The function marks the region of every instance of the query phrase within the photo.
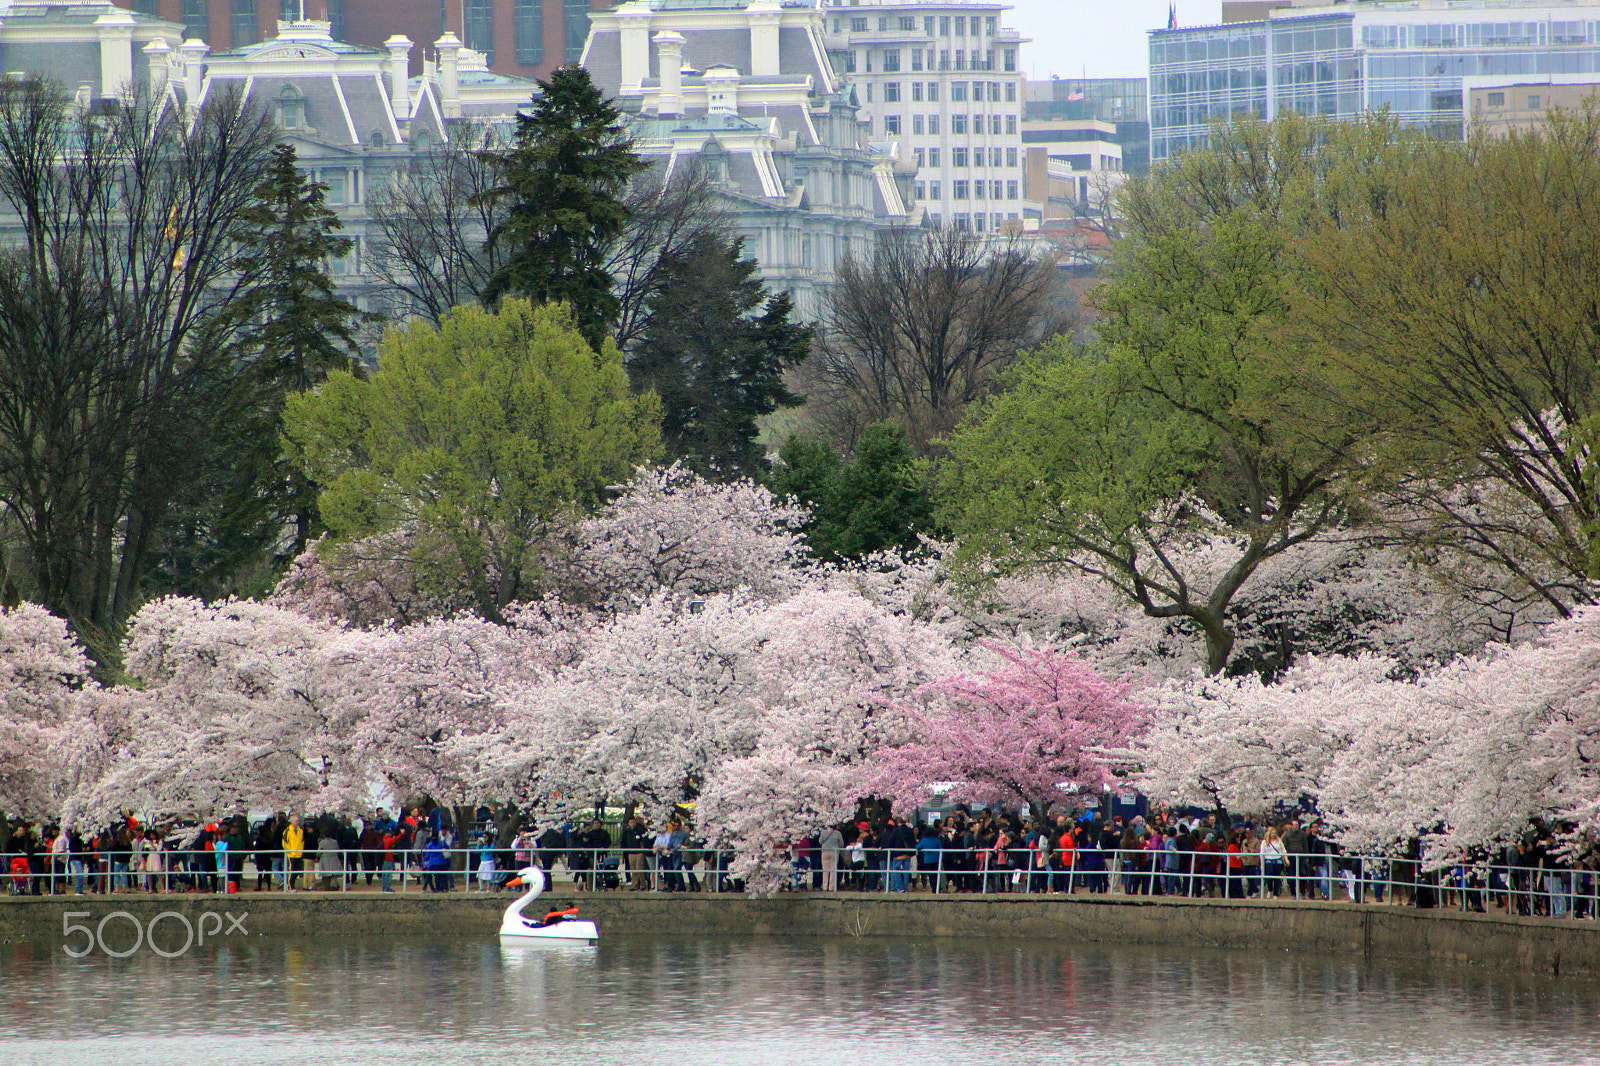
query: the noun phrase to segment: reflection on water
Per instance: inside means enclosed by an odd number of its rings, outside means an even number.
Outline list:
[[[1099,948],[1032,942],[610,939],[599,945],[502,946],[494,938],[228,941],[169,960],[147,952],[124,959],[67,957],[55,943],[0,944],[0,1063],[415,1063],[699,1064],[1004,1063],[1216,1064],[1293,1063],[1600,1063],[1600,987],[1590,983],[1277,954]]]

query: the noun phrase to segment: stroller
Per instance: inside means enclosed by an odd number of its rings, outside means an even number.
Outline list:
[[[594,885],[597,890],[615,890],[620,889],[620,859],[615,856],[603,856],[598,859],[594,873]]]

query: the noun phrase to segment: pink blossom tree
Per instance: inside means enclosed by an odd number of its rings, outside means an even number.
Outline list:
[[[26,603],[0,610],[0,737],[0,809],[31,818],[45,818],[58,814],[67,782],[56,754],[84,732],[80,727],[86,693],[100,691],[91,674],[91,664],[82,647],[72,638],[67,623],[36,604]]]
[[[859,791],[891,797],[899,807],[908,808],[927,801],[936,787],[949,786],[960,796],[978,801],[1031,806],[1040,816],[1052,802],[1076,803],[1114,783],[1116,775],[1097,751],[1126,746],[1146,725],[1149,711],[1133,698],[1132,683],[1108,680],[1078,654],[1056,650],[1017,649],[987,640],[983,645],[1002,662],[997,668],[978,673],[963,673],[939,680],[918,690],[923,706],[907,710],[915,740],[879,750],[874,759],[874,771]]]
[[[97,812],[125,805],[156,817],[210,814],[293,802],[346,808],[363,800],[368,783],[350,748],[356,723],[341,700],[343,668],[369,656],[374,637],[312,620],[295,612],[249,601],[208,605],[193,599],[173,597],[149,603],[132,619],[124,647],[126,670],[141,683],[129,715],[127,748],[102,777],[73,798],[73,809]]]
[[[614,604],[639,603],[664,591],[682,599],[744,589],[763,599],[781,598],[795,591],[802,582],[806,558],[796,529],[805,516],[803,509],[778,502],[764,487],[747,479],[718,485],[677,464],[665,469],[640,468],[618,498],[600,513],[578,524],[575,569],[594,595]]]

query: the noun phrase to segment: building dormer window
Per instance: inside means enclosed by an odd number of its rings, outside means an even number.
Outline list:
[[[277,122],[280,128],[287,131],[303,129],[306,125],[305,104],[304,96],[294,85],[288,85],[277,95]]]

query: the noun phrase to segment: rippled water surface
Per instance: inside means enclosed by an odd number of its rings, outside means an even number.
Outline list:
[[[1325,958],[1004,942],[610,938],[594,949],[502,948],[495,939],[311,940],[257,939],[219,943],[169,960],[145,951],[123,959],[66,957],[58,943],[0,944],[0,1064],[147,1064],[478,1064],[866,1064],[1167,1064],[1233,1066],[1262,1063],[1600,1064],[1600,986],[1586,982]]]

